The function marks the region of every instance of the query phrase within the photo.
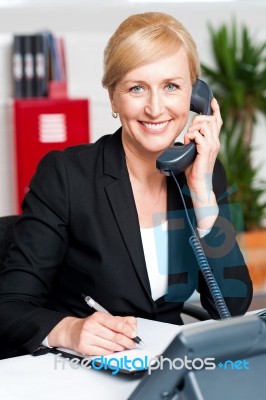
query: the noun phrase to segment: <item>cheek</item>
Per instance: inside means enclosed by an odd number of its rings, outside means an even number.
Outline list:
[[[131,118],[136,118],[138,117],[141,110],[141,106],[140,102],[137,102],[125,100],[119,103],[119,113],[122,118],[130,119]]]
[[[177,105],[172,107],[172,112],[178,120],[180,120],[187,119],[189,114],[189,107],[185,102],[181,104],[180,103]]]
[[[120,117],[120,118],[123,122],[123,120],[127,120],[133,117],[134,115],[134,113],[132,109],[125,104],[122,104],[119,108],[119,112],[118,110]]]
[[[190,98],[188,94],[184,94],[182,95],[170,96],[170,97],[166,103],[166,107],[179,116],[182,116],[187,114],[190,108]]]
[[[188,116],[190,110],[191,96],[187,95],[186,95],[182,102],[181,109],[181,114],[185,116]]]

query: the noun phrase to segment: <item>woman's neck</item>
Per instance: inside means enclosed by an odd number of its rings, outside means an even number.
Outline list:
[[[159,185],[165,180],[165,177],[160,173],[156,167],[156,160],[160,153],[153,153],[143,152],[141,153],[123,143],[126,158],[126,162],[128,170],[130,177],[136,181],[142,182],[146,184],[151,187]]]
[[[167,188],[166,177],[159,173],[156,167],[156,159],[159,154],[148,154],[147,157],[132,152],[125,146],[126,162],[132,187],[134,197],[138,215],[140,227],[145,228],[154,226],[156,218],[156,216],[160,215],[160,220],[164,220],[166,217],[167,203]]]

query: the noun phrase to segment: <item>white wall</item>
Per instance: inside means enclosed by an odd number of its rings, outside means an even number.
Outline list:
[[[88,0],[68,0],[38,0],[32,1],[28,0],[29,6],[21,8],[17,6],[10,8],[0,8],[0,178],[0,215],[6,215],[16,212],[15,196],[15,181],[11,110],[10,101],[12,94],[12,87],[10,61],[12,37],[12,33],[30,33],[44,29],[51,29],[56,35],[65,37],[68,73],[69,93],[70,97],[88,97],[91,101],[91,124],[92,142],[104,134],[113,132],[118,126],[118,122],[111,117],[111,112],[106,91],[101,87],[102,65],[102,54],[107,40],[119,23],[130,14],[147,11],[162,11],[173,15],[182,21],[191,33],[196,41],[202,62],[211,64],[207,23],[217,26],[221,23],[230,21],[232,17],[236,16],[238,21],[249,26],[252,33],[262,40],[266,40],[266,3],[254,0],[220,3],[201,3],[169,4],[149,6],[142,4],[133,5],[125,0],[96,0],[92,1]],[[264,155],[266,150],[265,135],[266,128],[264,119],[260,117],[255,136],[255,144],[258,148],[254,157],[257,162],[264,162]],[[260,175],[266,177],[266,163]]]

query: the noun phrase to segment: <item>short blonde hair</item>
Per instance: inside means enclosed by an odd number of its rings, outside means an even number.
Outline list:
[[[196,45],[191,35],[181,23],[173,17],[167,14],[158,12],[147,12],[145,13],[132,15],[122,22],[108,42],[104,52],[104,74],[102,79],[102,83],[105,88],[113,88],[120,79],[130,71],[143,65],[154,62],[173,54],[181,47],[183,47],[187,56],[190,70],[190,74],[192,85],[199,76],[200,70],[200,64],[198,55]]]

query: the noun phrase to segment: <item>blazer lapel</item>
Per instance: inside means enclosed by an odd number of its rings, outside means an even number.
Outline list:
[[[120,130],[111,136],[105,146],[104,153],[104,174],[112,177],[105,186],[105,191],[107,195],[115,218],[126,246],[133,265],[140,280],[142,287],[152,302],[151,291],[146,266],[142,243],[141,239],[139,222],[131,185],[126,165],[125,156],[122,145],[121,136],[121,130]]]

